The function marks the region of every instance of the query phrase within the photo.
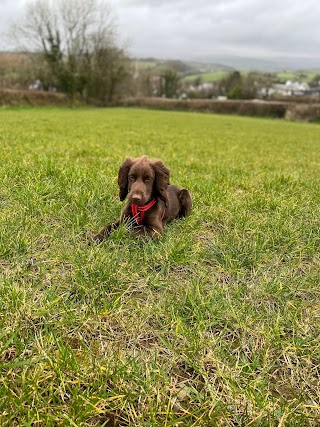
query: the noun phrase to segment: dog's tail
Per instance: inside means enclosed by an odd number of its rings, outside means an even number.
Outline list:
[[[190,194],[188,190],[186,189],[181,189],[178,195],[179,200],[181,204],[181,207],[178,215],[179,217],[180,218],[185,217],[190,213],[192,206],[192,199]]]

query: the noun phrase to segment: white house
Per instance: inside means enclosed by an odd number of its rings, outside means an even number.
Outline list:
[[[273,94],[285,96],[299,95],[303,95],[307,94],[310,90],[310,86],[307,83],[303,82],[293,82],[289,80],[285,82],[287,83],[281,84],[273,84],[269,89],[265,88],[261,88],[261,94],[262,96],[269,95],[275,95]]]

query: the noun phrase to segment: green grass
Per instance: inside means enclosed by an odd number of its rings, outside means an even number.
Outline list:
[[[318,73],[319,75],[319,70],[309,70],[307,71],[297,72],[291,71],[293,72],[281,72],[276,74],[277,78],[283,81],[287,81],[287,80],[303,82],[309,83]]]
[[[1,426],[318,426],[320,414],[319,263],[320,257],[319,126],[281,121],[222,116],[127,109],[75,110],[0,110],[0,207],[0,410]],[[171,181],[191,189],[195,208],[187,219],[170,224],[160,242],[132,237],[124,225],[100,246],[89,246],[83,237],[88,229],[96,230],[118,217],[121,205],[117,198],[117,169],[126,155],[138,156],[144,153],[162,159],[171,170]]]
[[[183,81],[188,81],[197,79],[198,78],[202,78],[200,79],[204,82],[207,82],[218,81],[223,79],[227,77],[229,73],[225,71],[216,71],[218,72],[204,73],[189,75],[183,79],[185,80]]]
[[[299,72],[280,72],[275,74],[277,78],[285,82],[285,81],[289,80],[294,81],[305,82],[309,83],[318,73],[319,75],[319,70],[309,70],[311,71]],[[189,81],[194,80],[197,78],[201,78],[203,82],[207,82],[218,81],[224,79],[231,73],[227,71],[215,71],[217,72],[195,74],[189,75],[182,80]],[[241,75],[245,77],[249,73],[245,72],[241,72]]]

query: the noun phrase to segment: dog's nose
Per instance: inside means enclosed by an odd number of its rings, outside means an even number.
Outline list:
[[[142,199],[142,195],[138,194],[133,194],[132,197],[132,201],[135,203],[139,203]]]

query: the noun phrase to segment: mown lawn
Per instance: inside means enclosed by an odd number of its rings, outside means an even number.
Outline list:
[[[316,125],[228,116],[121,109],[90,110],[24,109],[0,111],[0,223],[0,426],[318,426],[320,417],[320,385],[319,381],[320,341],[319,265],[320,257],[320,126]],[[169,225],[161,242],[134,238],[124,226],[102,244],[90,246],[85,238],[87,230],[96,229],[117,218],[122,204],[118,201],[117,170],[124,157],[143,154],[162,159],[171,170],[171,182],[185,186],[191,191],[194,201],[193,213],[186,219]]]

